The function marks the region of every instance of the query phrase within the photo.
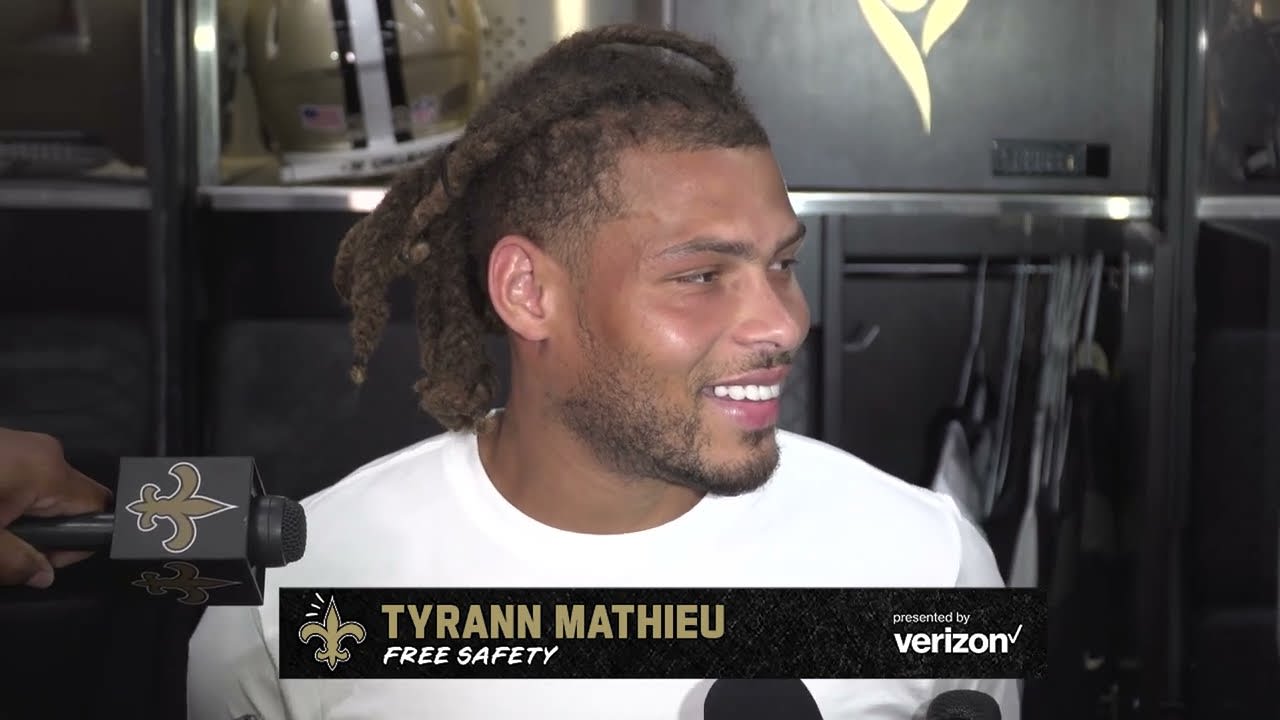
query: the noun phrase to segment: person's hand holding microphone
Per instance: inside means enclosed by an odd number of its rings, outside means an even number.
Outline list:
[[[55,438],[43,434],[0,428],[0,585],[9,586],[25,585],[36,588],[47,588],[53,583],[55,570],[87,558],[93,553],[78,551],[56,551],[44,554],[5,529],[20,517],[54,517],[99,512],[107,508],[111,495],[108,489],[69,465],[64,456],[61,443]]]

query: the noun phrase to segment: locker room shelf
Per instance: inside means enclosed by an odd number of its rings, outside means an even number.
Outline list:
[[[0,209],[72,209],[95,210],[144,210],[150,207],[150,192],[146,185],[60,181],[18,181],[6,180],[0,182]]]
[[[215,186],[199,188],[198,194],[201,204],[218,211],[310,212],[320,211],[339,212],[369,212],[379,203],[385,193],[385,188],[376,186],[360,187],[310,187],[248,186]]]
[[[1145,220],[1151,217],[1151,201],[1146,197],[1027,194],[988,194],[797,191],[791,193],[792,202],[798,215],[902,215],[979,216],[1015,215],[1025,213],[1063,217],[1128,220]],[[380,187],[332,187],[212,186],[199,189],[200,201],[214,210],[237,211],[330,211],[367,212],[377,205],[385,190]]]
[[[1203,196],[1197,202],[1197,217],[1202,220],[1225,219],[1247,220],[1262,219],[1280,219],[1280,196]]]
[[[1127,220],[1145,220],[1151,217],[1151,201],[1146,197],[1047,194],[904,193],[886,192],[792,192],[792,200],[798,214],[809,215],[924,215],[973,217],[1030,214],[1063,217]]]

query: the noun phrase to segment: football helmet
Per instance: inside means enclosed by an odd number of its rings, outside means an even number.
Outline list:
[[[269,146],[281,161],[280,180],[288,184],[383,177],[423,159],[431,152],[460,135],[482,92],[479,68],[480,12],[475,0],[252,0],[245,20],[244,41],[246,68]]]

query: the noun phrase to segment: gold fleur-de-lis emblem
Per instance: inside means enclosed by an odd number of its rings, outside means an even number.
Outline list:
[[[172,572],[173,576],[163,577],[156,571],[143,571],[139,579],[132,581],[131,585],[145,589],[150,595],[164,595],[171,591],[182,593],[178,602],[188,605],[202,605],[208,602],[210,595],[208,591],[240,584],[241,582],[202,577],[197,567],[187,562],[172,561],[164,564],[164,568]]]
[[[201,480],[200,472],[192,463],[178,462],[169,469],[168,474],[178,481],[178,486],[170,496],[159,496],[159,485],[149,483],[142,486],[139,499],[126,506],[128,510],[137,516],[137,526],[140,532],[149,532],[155,529],[159,519],[167,520],[173,529],[173,534],[162,544],[167,551],[177,554],[185,551],[194,545],[197,537],[196,521],[237,507],[199,494]]]
[[[348,661],[351,656],[350,650],[342,647],[343,639],[350,638],[359,644],[364,641],[366,634],[365,628],[360,623],[352,621],[343,621],[337,608],[335,600],[331,596],[322,621],[308,621],[300,627],[298,635],[300,641],[307,645],[312,638],[320,638],[321,643],[314,656],[317,662],[326,663],[331,671],[340,663]],[[314,617],[317,613],[313,612],[306,615]]]
[[[912,0],[859,0],[860,9],[877,39],[899,72],[916,101],[925,133],[931,133],[932,102],[929,77],[925,61],[937,41],[958,21],[968,4],[968,0]],[[928,5],[918,46],[897,14],[912,14],[923,10]]]

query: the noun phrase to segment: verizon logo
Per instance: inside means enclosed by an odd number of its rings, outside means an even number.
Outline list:
[[[895,633],[894,637],[900,653],[904,654],[911,652],[918,654],[983,654],[1008,653],[1012,645],[1016,643],[1023,627],[1020,623],[1015,633],[980,633],[952,632],[951,628],[945,628],[943,632],[927,633]]]

